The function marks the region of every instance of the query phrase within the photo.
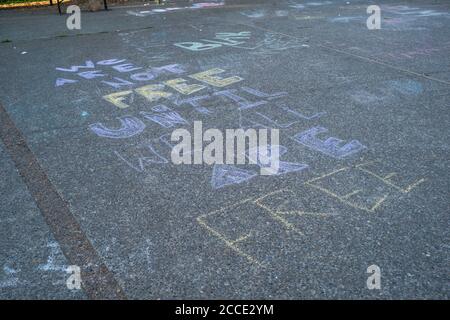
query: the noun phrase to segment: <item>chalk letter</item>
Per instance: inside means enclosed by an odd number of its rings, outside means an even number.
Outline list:
[[[169,161],[162,156],[155,150],[151,144],[138,146],[127,151],[133,153],[133,158],[128,158],[128,160],[117,151],[113,152],[130,167],[139,172],[145,171],[147,165],[152,164],[165,164]]]
[[[116,106],[121,109],[124,109],[129,107],[129,105],[125,104],[123,101],[127,95],[131,94],[133,92],[130,90],[126,90],[128,91],[123,91],[110,94],[103,96],[103,100],[104,99],[110,102]]]
[[[151,102],[153,102],[157,101],[162,98],[167,98],[171,96],[172,94],[168,92],[162,91],[156,91],[165,87],[163,86],[165,85],[147,85],[142,87],[135,89],[136,92],[144,97]]]
[[[99,65],[111,65],[123,62],[127,59],[107,59],[109,60],[105,60],[99,61],[96,63]]]
[[[136,67],[134,66],[130,63],[124,63],[126,64],[122,64],[115,66],[112,67],[112,68],[122,73],[124,72],[128,72],[138,70],[143,68],[141,67]]]
[[[239,110],[243,110],[252,108],[265,104],[267,104],[267,101],[263,100],[258,101],[254,102],[251,102],[243,97],[239,96],[235,94],[236,90],[234,89],[229,89],[220,91],[214,93],[214,95],[222,95],[230,99],[235,102],[239,104]]]
[[[168,72],[176,74],[180,74],[185,73],[185,71],[182,67],[182,65],[176,64],[168,64],[170,65],[159,66],[161,67],[156,67],[152,68],[152,71],[157,75],[161,74],[164,72]]]
[[[207,87],[203,85],[195,84],[189,85],[185,83],[187,81],[181,78],[176,78],[178,79],[169,80],[165,82],[165,84],[179,92],[183,94],[188,95],[206,88]]]
[[[142,132],[145,128],[145,124],[140,120],[134,117],[130,116],[126,116],[118,118],[121,124],[121,127],[117,129],[113,129],[105,127],[102,123],[94,123],[89,126],[91,130],[99,136],[104,137],[110,138],[117,139],[129,138]]]
[[[317,135],[321,133],[325,133],[328,131],[326,128],[320,127],[314,127],[308,130],[299,133],[294,136],[293,139],[301,144],[335,158],[341,159],[345,157],[358,152],[366,148],[365,146],[361,144],[358,140],[353,140],[343,145],[341,144],[345,141],[334,137],[330,137],[325,140],[317,139]]]
[[[158,113],[152,113],[143,111],[139,113],[147,119],[153,121],[166,128],[172,127],[178,124],[188,124],[188,122],[184,119],[182,117],[178,112],[174,111],[167,107],[163,105],[159,105],[152,108],[153,112],[154,111]]]
[[[102,71],[97,70],[93,70],[91,71],[86,71],[78,73],[77,74],[82,77],[86,79],[92,79],[98,77],[103,77],[106,75],[99,73]]]
[[[235,76],[227,78],[223,78],[213,75],[219,74],[224,72],[226,71],[218,68],[214,68],[209,70],[188,76],[199,81],[204,82],[210,85],[218,87],[224,87],[243,80],[244,79],[238,76]]]
[[[56,70],[68,72],[77,72],[79,69],[84,68],[94,68],[94,63],[90,60],[89,60],[85,62],[85,66],[71,66],[71,67],[67,69],[65,68],[61,68],[59,67],[55,68]]]
[[[77,80],[75,80],[63,78],[57,78],[56,80],[55,87],[62,86],[67,83],[74,83],[79,81]]]
[[[116,82],[104,81],[106,80],[101,81],[101,82],[109,85],[117,89],[123,86],[129,86],[133,85],[133,83],[127,80],[122,79],[118,77],[114,77],[115,81],[116,80],[120,82]]]
[[[151,72],[153,71],[149,70],[144,72],[133,74],[130,77],[131,79],[137,81],[147,81],[151,80],[155,78],[155,75]]]
[[[174,45],[184,49],[187,49],[193,51],[199,51],[208,50],[216,48],[221,47],[221,44],[206,44],[199,42],[183,42],[181,43],[175,43]]]

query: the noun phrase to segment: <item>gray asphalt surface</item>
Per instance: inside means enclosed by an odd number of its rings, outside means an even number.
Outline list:
[[[215,299],[219,298],[248,299],[374,298],[379,299],[450,298],[449,239],[450,7],[448,1],[227,1],[167,2],[164,6],[144,5],[112,6],[108,12],[82,12],[81,30],[67,30],[65,16],[58,16],[55,8],[0,11],[0,98],[2,123],[0,153],[0,298],[46,298]],[[194,121],[202,121],[204,128],[272,127],[280,129],[280,143],[287,150],[281,157],[287,171],[277,176],[261,176],[256,165],[220,166],[171,164],[167,137],[176,127],[192,130]],[[188,95],[165,85],[158,101],[145,98],[145,88],[178,78],[205,88]],[[83,290],[68,290],[66,284],[68,265],[78,265],[82,268]],[[369,3],[381,6],[381,30],[368,30],[366,10]],[[381,290],[367,289],[368,267],[375,264],[381,268]],[[190,75],[217,68],[228,83]],[[167,113],[169,108],[185,121],[165,122],[156,116]],[[116,130],[130,118],[142,131]],[[197,107],[184,100],[200,96]],[[304,133],[315,128],[320,132],[315,136]],[[230,92],[247,100],[230,99]],[[119,91],[123,98],[110,98]]]

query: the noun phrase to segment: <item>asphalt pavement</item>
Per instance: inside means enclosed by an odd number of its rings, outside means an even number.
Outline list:
[[[110,7],[109,11],[81,12],[81,30],[68,30],[65,15],[58,15],[55,7],[0,11],[0,256],[0,299],[70,299],[108,298],[117,299],[331,299],[449,299],[449,283],[450,35],[450,5],[446,0],[387,1],[216,1],[167,1],[162,5],[137,3]],[[170,135],[178,127],[193,131],[194,121],[202,121],[204,129],[275,128],[280,132],[281,167],[277,175],[262,176],[257,165],[172,164]],[[69,265],[81,268],[82,290],[67,288]],[[368,5],[380,6],[381,29],[368,30]],[[369,265],[380,268],[381,289],[368,289]]]

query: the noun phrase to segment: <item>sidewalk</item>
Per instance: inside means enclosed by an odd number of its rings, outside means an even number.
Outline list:
[[[448,298],[448,224],[450,89],[450,15],[447,1],[382,1],[380,30],[367,29],[367,1],[233,1],[179,1],[165,5],[138,5],[112,6],[109,11],[81,12],[81,30],[67,30],[66,15],[58,15],[53,8],[0,10],[0,161],[0,298],[27,298],[246,299],[300,299],[304,298],[373,299]],[[257,165],[174,165],[171,160],[171,132],[180,127],[192,132],[194,121],[202,121],[204,129],[278,128],[280,135],[282,169],[277,176],[261,176]],[[85,283],[82,291],[70,291],[66,286],[69,265],[80,266]],[[381,268],[382,290],[367,290],[367,267],[375,264]]]

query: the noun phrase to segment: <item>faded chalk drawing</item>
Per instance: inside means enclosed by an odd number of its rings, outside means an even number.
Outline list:
[[[212,68],[219,66],[223,69],[240,70],[244,70],[248,65],[247,59],[242,59],[244,58],[239,50],[228,50],[224,51],[217,55],[196,55],[196,61],[198,65],[202,66],[207,69]]]
[[[249,18],[261,18],[265,16],[266,14],[266,10],[249,10],[247,11],[241,11],[240,14],[245,16]]]
[[[124,162],[131,168],[139,172],[145,171],[146,166],[153,164],[167,164],[169,161],[155,150],[152,144],[145,144],[147,145],[137,146],[138,147],[131,146],[122,152],[114,151],[114,153],[118,158]]]
[[[159,136],[156,140],[160,142],[164,145],[169,148],[170,152],[177,143],[171,141],[171,133],[169,134],[170,133]]]
[[[182,117],[179,113],[171,109],[164,105],[158,105],[152,108],[153,112],[147,112],[143,111],[139,113],[144,116],[144,118],[152,121],[160,125],[165,128],[170,128],[179,125],[186,125],[190,123]]]
[[[222,2],[199,2],[191,5],[190,6],[176,7],[159,8],[150,10],[143,10],[139,11],[131,10],[126,11],[128,15],[130,15],[138,17],[145,17],[151,15],[157,14],[164,13],[174,12],[182,10],[191,9],[195,10],[196,9],[204,9],[209,8],[220,7],[224,5],[226,3]]]
[[[366,19],[366,17],[362,16],[337,16],[339,17],[330,18],[329,21],[337,23],[341,23],[358,22],[365,21]]]
[[[380,172],[382,172],[381,168],[378,168],[378,172],[376,172],[377,166],[380,167],[381,162],[377,161],[372,161],[360,164],[355,167],[364,172],[369,174],[378,179],[387,185],[393,188],[402,193],[408,193],[414,189],[418,186],[426,181],[426,178],[415,179],[409,182],[400,184],[401,178],[397,172],[389,170],[384,174]]]
[[[272,100],[279,98],[284,97],[288,95],[288,93],[283,91],[284,92],[266,93],[261,91],[247,86],[242,86],[241,89],[242,90],[246,92],[255,96],[269,100],[269,101]]]
[[[275,13],[276,16],[279,17],[285,17],[289,15],[289,12],[286,10],[276,10]]]
[[[431,25],[428,23],[424,24],[417,23],[427,18],[445,17],[448,18],[450,17],[450,12],[443,10],[425,9],[403,5],[393,6],[389,5],[385,5],[380,8],[388,15],[383,22],[384,28],[395,31],[418,31],[427,30]]]
[[[256,164],[261,165],[260,161],[259,160],[261,156],[260,154],[263,153],[262,157],[263,156],[266,156],[270,158],[271,156],[273,145],[271,145],[266,148],[266,150],[262,150],[258,147],[251,148],[246,151],[246,156],[251,162]],[[278,153],[280,157],[288,152],[288,148],[282,145],[276,145],[278,148]]]
[[[235,166],[231,165],[214,165],[212,173],[211,181],[211,185],[214,189],[218,189],[227,186],[227,185],[238,184],[248,180],[258,175],[259,174],[255,171],[241,169]]]
[[[368,90],[362,89],[356,90],[350,93],[350,97],[357,102],[363,104],[374,104],[383,102],[397,98],[399,94],[406,96],[418,96],[423,93],[424,89],[421,82],[409,79],[399,79],[397,80],[391,80],[385,81],[378,87],[372,88],[370,93]]]
[[[240,96],[236,94],[237,90],[235,89],[227,89],[229,90],[224,90],[215,92],[214,95],[220,95],[225,97],[238,104],[240,110],[243,110],[252,108],[268,103],[267,101],[263,100],[252,102],[251,102],[245,98]]]
[[[264,39],[256,44],[250,53],[257,55],[262,55],[262,56],[275,54],[289,49],[300,48],[305,48],[305,42],[298,39],[294,39],[291,37],[276,33],[266,33]]]
[[[106,75],[101,73],[101,71],[99,70],[94,70],[92,71],[85,71],[77,73],[77,75],[85,79],[89,79],[88,80],[100,77],[105,77]]]
[[[433,54],[443,54],[447,53],[450,49],[450,41],[442,41],[437,45],[433,47],[429,45],[425,44],[418,44],[415,48],[407,49],[403,47],[394,47],[390,50],[386,49],[380,50],[373,50],[369,48],[365,48],[354,46],[348,46],[344,43],[338,42],[325,41],[326,44],[339,48],[343,50],[349,50],[356,51],[360,54],[362,53],[367,56],[370,56],[382,59],[396,60],[415,59],[421,57],[427,57],[431,58]],[[383,19],[383,23],[386,23]],[[387,21],[389,19],[384,19]]]
[[[141,12],[131,10],[127,10],[126,13],[129,15],[131,15],[139,17],[144,17],[149,13],[151,12],[149,11],[139,11]]]
[[[246,156],[249,160],[249,163],[254,163],[261,167],[269,167],[271,164],[263,164],[260,158],[271,159],[272,155],[272,151],[273,145],[269,145],[266,150],[262,150],[258,147],[252,148],[246,151]],[[309,167],[307,164],[282,161],[279,161],[279,165],[278,172],[273,175],[281,175],[293,172],[297,172],[305,170]],[[282,145],[278,145],[278,152],[280,157],[288,152],[288,149]]]
[[[103,96],[103,99],[113,104],[119,108],[122,109],[128,108],[129,105],[124,102],[129,95],[130,97],[131,102],[134,98],[133,93],[133,91],[129,90],[125,90],[127,91],[116,92]]]
[[[201,2],[192,4],[191,8],[210,8],[215,7],[222,6],[226,3],[221,1],[222,2]]]
[[[361,144],[358,140],[352,140],[349,142],[342,145],[345,141],[334,137],[330,137],[325,140],[322,140],[317,137],[319,134],[328,132],[328,129],[318,126],[299,133],[294,135],[293,139],[299,143],[314,150],[321,152],[329,156],[340,159],[359,152],[366,148],[365,146]]]
[[[164,31],[156,34],[154,33],[149,33],[149,31],[145,29],[141,30],[122,32],[118,33],[119,36],[123,43],[129,48],[128,50],[132,49],[137,51],[141,53],[146,53],[145,59],[152,63],[157,63],[168,60],[172,59],[173,52],[166,50],[165,49],[167,39],[167,35]]]
[[[357,102],[363,104],[372,104],[384,101],[386,100],[386,97],[382,94],[373,93],[366,91],[368,90],[361,89],[350,93],[350,97]]]
[[[247,31],[237,32],[238,33],[226,32],[216,33],[214,39],[201,39],[202,42],[198,41],[192,42],[184,42],[174,43],[175,46],[185,49],[193,51],[201,51],[219,48],[223,46],[236,46],[244,44],[246,40],[250,39],[251,32]]]
[[[200,216],[196,219],[199,224],[213,236],[217,238],[228,248],[252,265],[264,268],[269,266],[268,263],[272,257],[268,261],[264,251],[259,250],[255,250],[254,244],[259,243],[263,240],[268,230],[276,230],[272,227],[274,223],[279,224],[284,230],[280,242],[283,239],[286,233],[296,237],[302,237],[305,235],[297,224],[290,221],[291,217],[298,216],[318,218],[330,218],[337,214],[325,212],[318,212],[306,210],[303,205],[297,201],[298,197],[298,193],[289,189],[281,189],[263,195],[259,197],[251,197],[237,202],[225,207]],[[286,209],[286,201],[290,202],[290,206]]]
[[[75,83],[79,81],[77,80],[62,78],[57,78],[55,82],[55,87],[63,86],[64,84],[71,83]]]
[[[239,82],[243,80],[244,79],[238,76],[234,76],[226,78],[223,78],[217,75],[225,72],[225,70],[218,68],[214,68],[206,71],[200,72],[189,76],[189,77],[205,83],[212,86],[217,87],[224,87]]]
[[[201,96],[197,96],[186,98],[184,99],[179,97],[175,97],[172,101],[177,106],[182,106],[187,105],[191,107],[196,111],[202,114],[203,114],[207,115],[212,113],[212,111],[204,105],[205,101],[211,99],[211,95],[199,95]]]
[[[57,271],[66,272],[67,268],[67,266],[58,261],[62,255],[61,250],[58,243],[54,241],[50,241],[46,246],[50,249],[50,253],[45,264],[40,264],[37,268],[38,270],[47,271]]]
[[[417,25],[416,20],[416,18],[407,17],[407,18],[403,17],[393,18],[385,17],[383,21],[383,28],[388,30],[397,31],[420,31],[427,30],[427,27],[423,26]]]
[[[310,6],[318,6],[329,5],[333,3],[330,1],[322,1],[320,2],[309,2],[305,3],[305,5]]]
[[[337,216],[338,214],[330,212],[324,212],[322,211],[318,212],[304,209],[306,205],[314,207],[314,204],[309,201],[305,201],[302,197],[298,197],[298,192],[288,188],[286,189],[282,189],[271,192],[260,197],[255,200],[256,204],[275,214],[283,217],[294,216],[307,216],[328,217]]]
[[[281,189],[263,195],[259,197],[254,196],[237,202],[223,208],[199,216],[196,221],[213,236],[221,240],[224,245],[253,265],[260,267],[268,267],[266,261],[250,251],[252,243],[259,243],[255,236],[263,233],[265,226],[271,226],[270,222],[256,218],[265,213],[275,221],[279,223],[285,228],[286,232],[300,236],[305,236],[299,225],[292,220],[293,217],[331,218],[339,215],[339,213],[331,212],[308,210],[305,205],[297,190]],[[353,167],[343,167],[321,175],[307,181],[302,184],[324,194],[354,209],[369,213],[376,213],[389,198],[393,199],[398,198],[398,193],[409,193],[427,180],[423,178],[409,178],[407,182],[400,183],[398,172],[393,171],[384,163],[375,161],[358,164]],[[307,201],[308,206],[317,207],[313,202]],[[318,207],[323,207],[322,201]],[[330,206],[335,209],[335,204]],[[258,212],[258,208],[264,210]]]
[[[102,80],[101,82],[110,86],[116,89],[118,89],[122,87],[130,87],[134,85],[134,83],[130,81],[123,79],[119,77],[113,77],[113,80],[115,81],[110,81]]]
[[[146,99],[150,102],[156,102],[161,99],[167,99],[173,96],[173,93],[166,90],[166,86],[176,91],[185,95],[190,95],[190,94],[206,88],[206,86],[198,84],[188,84],[186,79],[181,78],[177,78],[158,84],[152,84],[139,87],[133,90],[128,90],[107,94],[102,98],[121,109],[128,108],[134,99],[134,93],[138,94]],[[190,75],[191,78],[215,87],[224,87],[242,81],[243,78],[236,76],[224,78],[218,75],[226,71],[218,68],[214,68],[205,71]],[[184,100],[194,103],[198,97],[194,97],[190,100]],[[201,105],[196,107],[197,108],[202,109]]]
[[[300,10],[305,8],[305,5],[301,3],[299,3],[292,1],[287,2],[289,3],[289,7],[295,9]]]
[[[148,85],[141,87],[135,89],[135,90],[138,94],[147,99],[147,101],[152,102],[156,102],[160,100],[161,99],[165,99],[169,98],[172,94],[172,93],[162,90],[164,89],[164,85],[162,84],[150,84],[152,85]]]
[[[216,105],[220,102],[218,98],[211,106],[211,100],[214,96],[210,94],[206,94],[184,98],[181,95],[187,96],[204,89],[216,87],[222,88],[244,80],[238,76],[221,76],[227,71],[217,68],[207,70],[189,75],[190,79],[177,78],[165,81],[161,83],[146,85],[130,90],[115,92],[103,96],[103,99],[114,105],[120,109],[130,108],[135,99],[135,94],[141,96],[151,103],[155,103],[162,99],[175,105],[180,107],[189,106],[202,115],[209,115],[215,111],[204,106],[206,100],[209,107]],[[127,116],[119,117],[120,127],[109,127],[100,122],[94,123],[89,126],[91,131],[102,137],[118,139],[129,138],[141,133],[146,127],[143,121],[133,116],[129,115]],[[169,107],[165,104],[159,104],[151,106],[149,111],[140,111],[139,113],[143,118],[159,125],[164,128],[170,128],[182,125],[189,125],[190,122],[179,112]],[[153,76],[147,79],[153,79],[155,75],[158,75],[167,71],[171,73],[181,73],[185,71],[175,64],[151,68]],[[279,94],[273,95],[264,93],[255,89],[247,88],[252,92],[266,97],[270,99],[277,97]],[[220,94],[245,101],[236,96],[233,96],[229,93],[218,91],[220,96]],[[125,66],[122,64],[121,68],[134,68],[130,63]],[[204,84],[195,83],[195,80]]]
[[[408,79],[404,80],[393,80],[387,81],[387,85],[394,90],[402,94],[407,95],[413,95],[415,96],[421,94],[423,91],[423,87],[421,83],[417,81],[416,81]]]
[[[318,212],[313,212],[304,210],[303,205],[298,203],[295,199],[298,199],[298,195],[295,191],[288,189],[280,189],[282,190],[277,190],[264,195],[254,200],[254,204],[262,208],[276,221],[283,225],[287,232],[295,234],[300,236],[304,236],[304,233],[293,223],[289,221],[289,216],[308,216],[329,217],[335,215],[333,214]],[[285,208],[288,202],[294,205],[287,210]],[[283,199],[276,199],[281,195]]]
[[[181,48],[193,51],[201,51],[213,49],[222,47],[222,44],[212,43],[205,43],[207,44],[200,42],[181,42],[179,43],[175,43],[174,45]]]
[[[380,162],[374,161],[369,162],[360,164],[353,167],[344,167],[322,175],[316,178],[309,180],[305,184],[315,188],[323,192],[356,209],[372,213],[376,211],[390,196],[395,197],[395,192],[408,193],[426,181],[424,178],[416,179],[412,179],[406,183],[400,179],[400,174],[387,168],[381,170]]]
[[[222,241],[224,245],[235,253],[242,257],[249,263],[258,267],[264,267],[265,265],[252,255],[240,248],[240,244],[244,243],[252,237],[258,229],[259,225],[254,223],[249,223],[251,228],[239,228],[240,232],[236,232],[231,234],[219,226],[226,224],[227,221],[237,221],[245,225],[245,222],[250,221],[256,221],[255,219],[251,220],[252,216],[245,214],[253,212],[247,209],[255,209],[254,198],[249,198],[226,207],[206,214],[201,215],[196,219],[198,224],[204,228],[212,235]]]
[[[164,82],[164,84],[174,89],[180,93],[186,95],[190,95],[193,93],[197,92],[206,88],[206,86],[198,84],[186,84],[187,80],[180,78],[176,78],[178,79],[172,79]]]
[[[428,17],[445,16],[450,15],[450,13],[444,11],[440,11],[429,9],[424,10],[420,8],[412,7],[411,7],[407,5],[401,5],[393,6],[389,5],[386,5],[382,6],[382,10],[384,10],[388,12],[397,14],[410,17],[415,17],[419,18],[424,17]]]
[[[129,87],[133,86],[136,82],[149,81],[155,79],[161,75],[168,74],[181,74],[186,72],[180,64],[172,64],[155,67],[151,67],[145,70],[141,67],[137,66],[129,62],[123,63],[127,59],[109,59],[107,60],[102,60],[95,63],[90,60],[86,61],[85,65],[73,66],[66,68],[57,67],[56,70],[69,73],[71,77],[78,76],[85,80],[95,81],[95,79],[114,88]],[[77,83],[80,80],[58,77],[55,82],[55,87],[60,87],[69,84]],[[102,70],[92,70],[77,72],[81,69],[85,69],[88,68],[102,68]],[[109,72],[118,73],[121,77],[112,75]],[[129,79],[125,79],[122,77],[128,77]]]
[[[8,288],[15,287],[19,284],[19,279],[17,276],[18,271],[12,267],[11,267],[7,264],[6,263],[3,267],[3,273],[5,276],[0,278],[0,289],[4,288]]]
[[[280,108],[288,113],[293,115],[301,119],[308,120],[312,120],[320,117],[327,114],[325,113],[327,112],[319,112],[309,115],[305,115],[290,108],[285,106],[281,106]]]
[[[247,114],[243,115],[243,113],[240,109],[239,112],[239,128],[246,129],[253,128],[258,129],[256,128],[270,129],[269,126],[267,126],[264,124],[258,122],[253,119],[248,115]]]
[[[380,186],[360,175],[349,167],[341,168],[312,179],[306,182],[307,185],[317,189],[337,199],[350,207],[368,212],[373,212],[385,202],[389,195],[389,191],[379,187]]]
[[[120,122],[121,126],[118,128],[107,128],[104,124],[100,123],[94,123],[89,126],[92,131],[99,136],[108,138],[119,139],[129,138],[143,132],[146,126],[142,121],[132,116],[125,116],[117,118]]]
[[[59,71],[69,72],[73,73],[77,72],[81,69],[91,69],[95,68],[95,65],[93,61],[91,60],[87,60],[86,62],[85,60],[85,65],[73,66],[72,66],[69,68],[56,67],[55,69]]]
[[[206,39],[201,39],[197,41],[184,42],[174,43],[175,46],[192,51],[202,51],[220,48],[220,47],[225,46],[248,50],[253,54],[260,55],[268,55],[275,54],[282,51],[293,48],[310,47],[304,43],[304,41],[280,34],[268,32],[264,34],[264,39],[249,41],[251,37],[251,32],[247,31],[243,31],[238,33],[216,33],[215,38],[210,40]],[[281,11],[279,14],[283,14]]]
[[[224,99],[228,104],[230,112],[236,112],[236,125],[240,128],[275,128],[288,129],[300,122],[315,120],[327,114],[323,112],[303,112],[278,100],[289,97],[287,92],[281,91],[267,92],[245,85],[238,88],[223,88],[244,81],[242,77],[235,75],[227,75],[224,69],[214,68],[188,75],[182,79],[179,74],[185,73],[185,68],[177,64],[149,68],[143,72],[140,68],[124,59],[111,59],[92,63],[88,61],[84,65],[65,68],[66,72],[76,73],[79,69],[101,66],[115,66],[114,70],[125,73],[130,72],[130,79],[135,81],[146,80],[154,80],[160,74],[176,74],[173,78],[165,79],[159,83],[148,84],[134,89],[110,93],[102,98],[119,108],[133,111],[132,105],[136,97],[141,96],[146,99],[145,111],[135,110],[142,118],[140,119],[130,115],[118,117],[120,126],[108,126],[100,121],[89,126],[90,130],[100,137],[119,139],[130,138],[143,132],[147,128],[146,120],[165,129],[181,126],[190,126],[192,122],[185,114],[189,114],[192,109],[205,118],[216,112],[216,106],[223,106]],[[173,144],[170,140],[170,135],[163,132],[157,132],[157,137],[150,137],[151,143],[136,146],[132,144],[124,145],[114,151],[115,156],[135,171],[142,172],[156,165],[167,165],[168,161],[166,156],[172,152]],[[342,159],[367,148],[357,140],[344,141],[334,137],[320,139],[317,135],[328,132],[326,128],[315,126],[292,137],[298,143],[337,159]],[[210,184],[214,190],[248,181],[257,176],[256,169],[248,167],[239,167],[232,165],[213,165]],[[422,91],[421,85],[411,80],[400,79],[384,83],[386,89],[404,94],[415,93]],[[281,161],[276,176],[291,173],[300,173],[309,168],[309,164],[292,161]],[[261,155],[257,149],[257,159],[253,163],[261,168],[265,166],[259,160]],[[279,146],[281,156],[289,152],[285,146]],[[246,150],[246,158],[251,161],[249,150]],[[345,194],[338,197],[345,199],[351,195]],[[223,33],[219,35],[228,38],[229,34]],[[270,156],[272,149],[264,153]],[[350,194],[355,197],[361,193]],[[104,74],[99,72],[93,75]],[[176,107],[170,107],[169,103]]]
[[[268,15],[270,16],[285,17],[289,15],[289,12],[286,10],[275,10],[273,13],[271,12],[268,14],[266,10],[261,9],[257,10],[253,10],[241,11],[240,14],[249,18],[256,19],[262,18]]]
[[[250,109],[264,105],[268,103],[269,101],[287,96],[289,93],[285,92],[266,93],[256,89],[244,86],[240,88],[244,92],[250,95],[260,98],[264,98],[266,100],[262,100],[250,101],[249,99],[238,94],[236,89],[232,89],[217,91],[213,94],[216,96],[222,96],[235,103],[239,106],[238,110],[245,110]]]
[[[120,274],[123,281],[134,281],[139,278],[139,273],[136,272],[136,267],[148,274],[154,272],[156,266],[155,259],[155,253],[158,247],[156,243],[144,235],[142,237],[128,241],[124,244],[121,240],[114,236],[105,237],[105,240],[98,244],[100,246],[99,251],[105,254],[104,259],[110,261],[110,270],[116,274]],[[129,224],[133,223],[129,215],[124,215],[122,221],[124,223]],[[119,255],[118,252],[122,252],[126,248],[124,255]],[[125,259],[127,263],[123,263]]]
[[[299,172],[309,168],[309,165],[302,163],[297,163],[291,162],[281,161],[279,162],[279,166],[278,173],[275,175],[281,175],[294,172]]]
[[[261,118],[255,120],[268,125],[269,126],[277,128],[288,128],[293,125],[300,122],[302,120],[310,120],[318,118],[326,114],[325,112],[321,112],[317,113],[307,116],[292,109],[288,107],[284,106],[270,106],[265,110],[261,110],[255,111],[255,115],[257,115]]]

